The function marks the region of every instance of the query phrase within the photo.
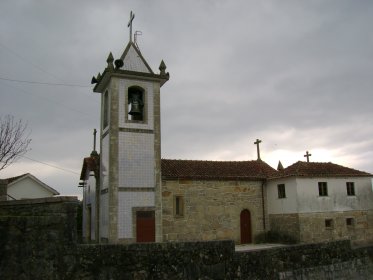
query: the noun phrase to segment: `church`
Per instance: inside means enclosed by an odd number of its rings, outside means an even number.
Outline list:
[[[286,168],[280,166],[276,170],[260,159],[259,148],[260,140],[256,140],[258,159],[250,161],[210,161],[161,159],[160,107],[161,87],[171,78],[162,60],[157,73],[153,71],[132,39],[132,21],[134,16],[131,12],[129,41],[120,58],[115,60],[111,52],[106,60],[107,65],[103,72],[92,78],[94,92],[101,95],[101,126],[99,132],[100,153],[96,152],[95,144],[91,155],[83,160],[80,185],[83,189],[83,237],[86,242],[107,243],[163,242],[176,241],[202,241],[232,239],[237,244],[254,243],[257,236],[271,230],[287,234],[300,243],[343,239],[347,238],[360,243],[373,241],[373,211],[372,174],[331,163],[310,162],[307,151],[307,162],[298,162]]]

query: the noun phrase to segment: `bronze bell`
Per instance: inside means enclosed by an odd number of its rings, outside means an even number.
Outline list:
[[[141,106],[140,102],[133,101],[131,104],[131,109],[129,113],[131,115],[141,115],[142,113]]]

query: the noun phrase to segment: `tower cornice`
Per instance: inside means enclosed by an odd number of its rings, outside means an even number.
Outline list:
[[[153,81],[159,82],[161,87],[162,85],[168,81],[170,76],[169,73],[163,74],[157,74],[140,72],[127,70],[117,69],[112,70],[107,68],[108,69],[105,69],[100,78],[100,79],[93,89],[94,92],[97,92],[102,93],[105,89],[111,77],[115,77],[140,80]]]

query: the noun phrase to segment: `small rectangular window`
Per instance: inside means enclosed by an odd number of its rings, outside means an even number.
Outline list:
[[[319,194],[319,196],[328,196],[328,193],[327,182],[318,182]]]
[[[103,99],[103,128],[106,128],[108,126],[109,116],[109,100],[108,91],[105,91]]]
[[[175,196],[174,199],[174,210],[175,216],[180,216],[178,217],[184,216],[184,200],[183,196]]]
[[[277,185],[278,191],[278,198],[286,198],[285,184],[279,184]]]
[[[331,219],[325,219],[325,228],[330,229],[334,228],[333,227],[333,220]]]
[[[350,196],[355,196],[355,193],[354,182],[346,182],[347,195]]]
[[[354,225],[354,219],[352,218],[346,218],[346,226],[349,227],[353,227]]]

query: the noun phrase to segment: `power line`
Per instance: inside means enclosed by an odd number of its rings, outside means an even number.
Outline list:
[[[71,84],[59,83],[52,83],[46,82],[28,81],[24,80],[12,79],[1,77],[0,76],[0,80],[3,80],[7,81],[23,83],[34,84],[48,85],[57,86],[77,87],[92,87],[88,85],[86,85]]]
[[[22,157],[38,163],[43,164],[47,166],[61,170],[67,172],[78,175],[80,175],[80,174],[74,171],[67,169],[57,166],[53,165],[37,160],[30,158],[26,156],[20,156]]]
[[[33,93],[29,92],[26,91],[21,88],[11,85],[5,82],[0,82],[0,84],[2,84],[8,87],[16,90],[16,91],[24,93],[28,95],[29,96],[31,95],[38,98],[43,99],[46,101],[59,106],[62,106],[76,113],[78,113],[85,116],[91,117],[94,115],[92,114],[87,114],[87,113],[77,109],[75,109],[65,104],[60,102],[56,102],[56,101],[50,98],[43,96],[41,96],[38,94]]]
[[[0,46],[2,47],[13,55],[27,63],[36,69],[37,69],[42,72],[46,74],[47,74],[55,79],[60,81],[60,79],[51,73],[45,70],[41,67],[34,63],[30,60],[26,58],[25,57],[20,55],[10,48],[5,45],[3,44],[5,43],[0,42]]]

